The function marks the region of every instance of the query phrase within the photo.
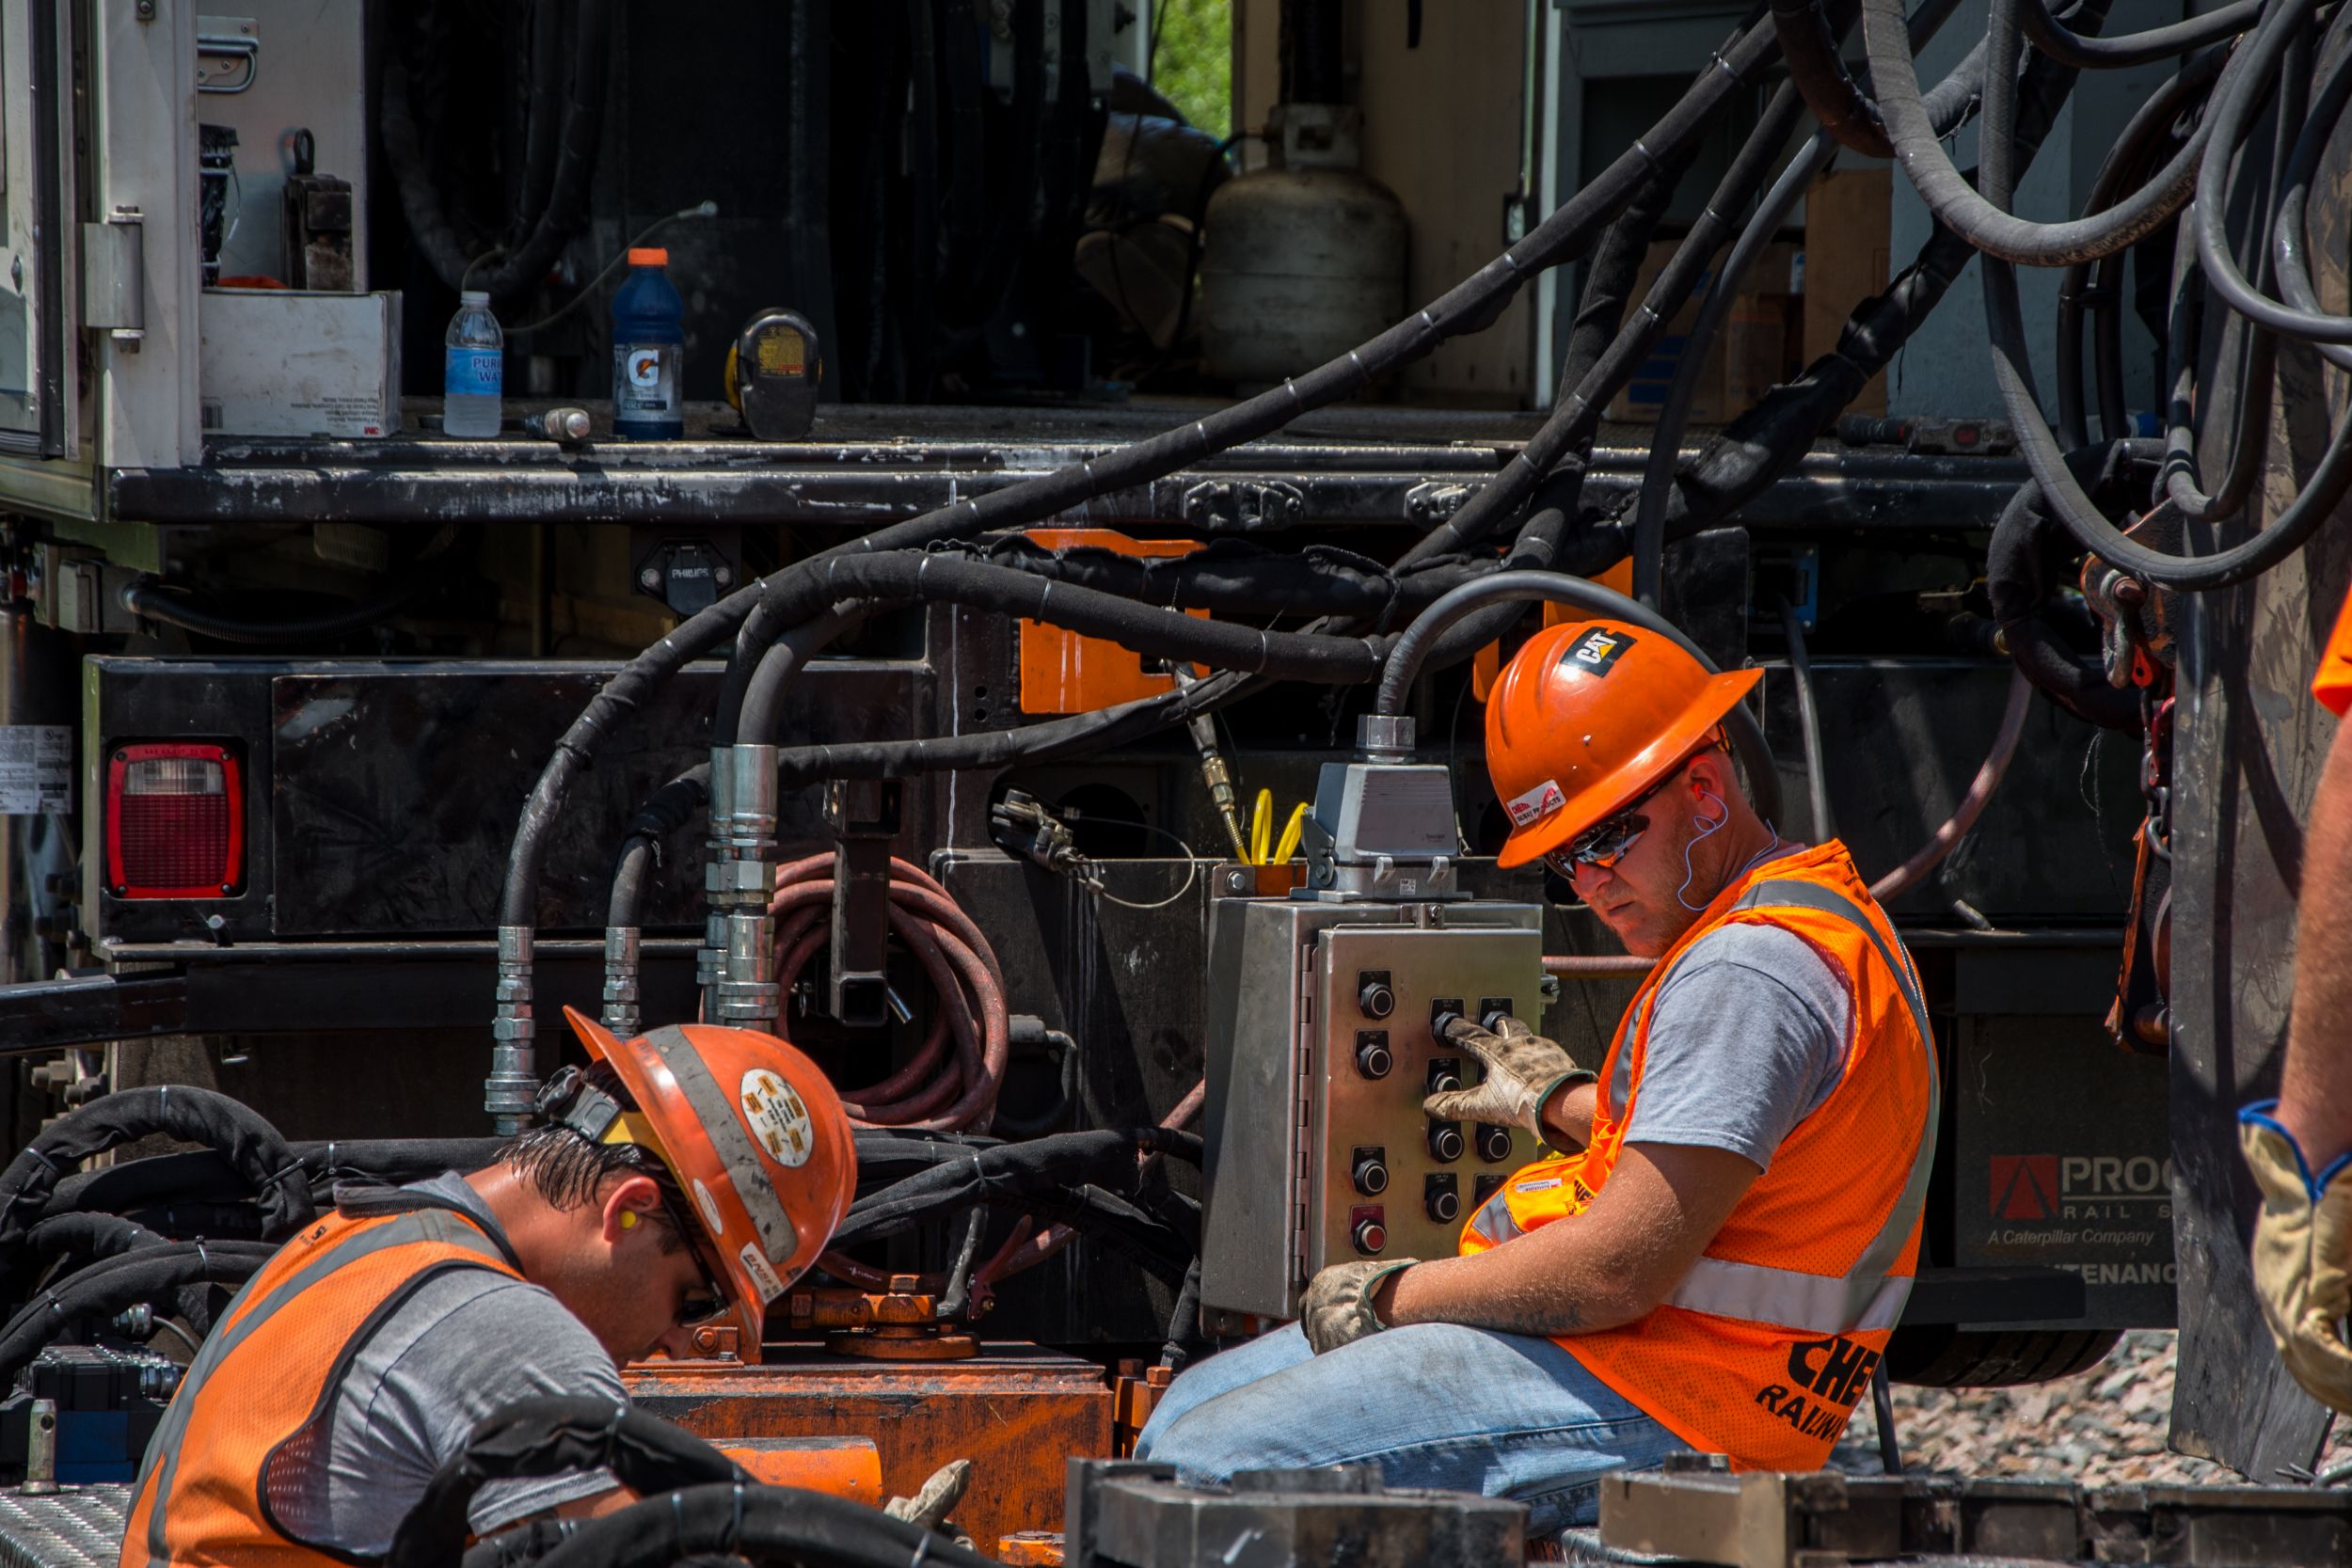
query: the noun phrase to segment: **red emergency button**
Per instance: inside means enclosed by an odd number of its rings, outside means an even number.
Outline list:
[[[1377,1210],[1364,1213],[1355,1221],[1352,1232],[1353,1242],[1358,1251],[1368,1256],[1376,1256],[1384,1250],[1386,1243],[1386,1230]]]

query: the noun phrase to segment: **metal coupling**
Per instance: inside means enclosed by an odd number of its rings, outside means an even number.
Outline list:
[[[640,1033],[642,1019],[640,989],[641,934],[637,927],[609,927],[606,937],[602,1023],[617,1037],[626,1040]]]
[[[534,933],[532,927],[501,926],[498,932],[497,1013],[491,1031],[494,1041],[492,1069],[485,1085],[485,1109],[493,1116],[500,1132],[510,1134],[527,1126],[533,1112],[539,1085],[535,1071],[535,1020],[533,1014],[533,973]]]
[[[1365,714],[1359,717],[1357,739],[1359,750],[1367,761],[1395,763],[1411,762],[1416,743],[1415,721],[1410,716]]]

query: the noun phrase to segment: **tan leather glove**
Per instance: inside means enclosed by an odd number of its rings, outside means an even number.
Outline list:
[[[948,1515],[967,1492],[973,1466],[969,1459],[958,1459],[941,1467],[929,1478],[914,1497],[893,1497],[882,1509],[888,1516],[915,1524],[930,1530],[948,1532],[959,1539],[968,1539],[961,1530],[947,1523]]]
[[[2352,1167],[2340,1161],[2315,1191],[2308,1165],[2293,1138],[2266,1114],[2270,1102],[2240,1114],[2241,1147],[2265,1198],[2252,1240],[2251,1263],[2257,1296],[2284,1366],[2306,1392],[2339,1412],[2352,1413],[2352,1347],[2346,1346],[2344,1319],[2352,1307]]]
[[[1313,1351],[1319,1355],[1384,1329],[1372,1303],[1375,1291],[1382,1279],[1420,1261],[1414,1259],[1358,1260],[1330,1265],[1317,1273],[1307,1287],[1299,1323]]]
[[[1427,1115],[1439,1120],[1472,1121],[1526,1129],[1540,1144],[1547,1138],[1541,1121],[1543,1106],[1565,1083],[1596,1081],[1597,1074],[1579,1068],[1558,1044],[1534,1033],[1526,1023],[1507,1015],[1500,1021],[1500,1031],[1490,1032],[1466,1018],[1456,1017],[1446,1025],[1445,1040],[1475,1056],[1486,1067],[1484,1081],[1471,1087],[1428,1095],[1423,1101]]]

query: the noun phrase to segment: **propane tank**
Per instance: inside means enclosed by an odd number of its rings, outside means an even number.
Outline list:
[[[1360,110],[1328,103],[1300,103],[1277,105],[1267,131],[1270,166],[1227,182],[1210,200],[1204,217],[1200,300],[1204,354],[1211,372],[1247,387],[1274,385],[1345,353],[1393,324],[1404,313],[1407,226],[1401,202],[1386,186],[1360,172]]]

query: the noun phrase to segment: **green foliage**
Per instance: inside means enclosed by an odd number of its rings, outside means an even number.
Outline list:
[[[1152,69],[1152,85],[1181,109],[1192,125],[1222,140],[1232,131],[1232,0],[1151,0],[1159,22]]]

